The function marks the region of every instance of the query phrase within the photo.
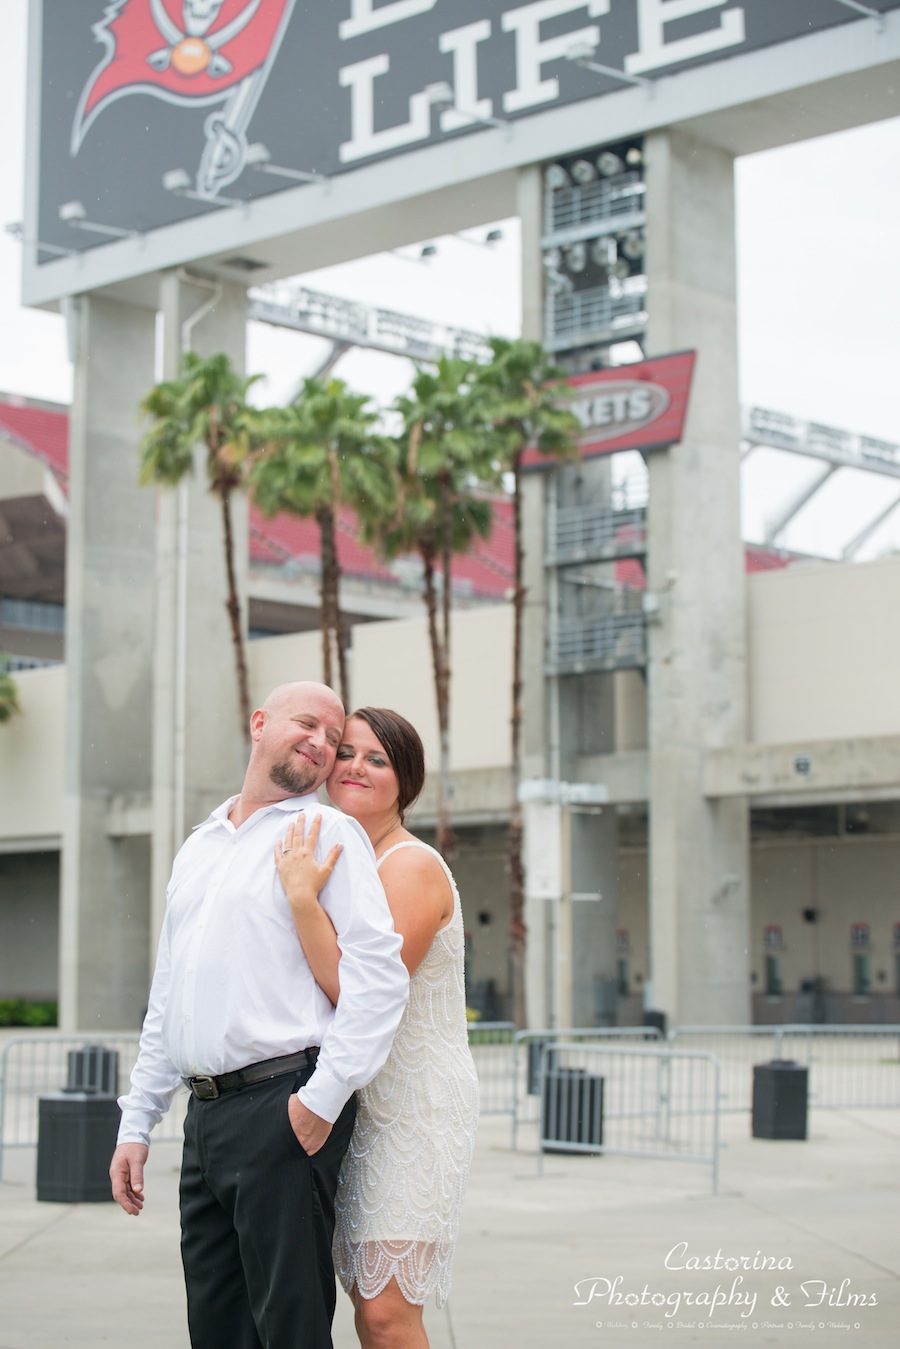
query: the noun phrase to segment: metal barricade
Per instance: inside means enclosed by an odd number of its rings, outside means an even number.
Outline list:
[[[515,1052],[515,1025],[510,1021],[471,1023],[468,1029],[469,1044],[475,1063],[479,1084],[480,1113],[484,1115],[493,1114],[505,1114],[513,1112]]]
[[[669,1034],[670,1045],[715,1053],[721,1063],[722,1111],[749,1111],[751,1107],[753,1066],[774,1060],[792,1060],[809,1069],[809,1107],[821,1109],[861,1108],[895,1108],[900,1106],[900,1026],[813,1025],[797,1024],[768,1026],[676,1027]]]
[[[137,1055],[139,1036],[136,1032],[102,1035],[21,1035],[0,1042],[0,1178],[2,1174],[4,1148],[36,1146],[38,1136],[38,1104],[41,1096],[57,1092],[64,1088],[69,1078],[69,1054],[94,1046],[113,1051],[118,1055],[118,1092],[125,1091]],[[181,1137],[188,1096],[187,1091],[179,1091],[167,1113],[154,1131],[154,1138],[170,1140]]]
[[[719,1066],[715,1054],[674,1050],[664,1044],[627,1047],[581,1040],[543,1045],[540,1057],[540,1098],[542,1106],[538,1135],[538,1172],[542,1174],[544,1152],[612,1154],[662,1160],[690,1162],[709,1166],[712,1193],[717,1193],[719,1138]]]
[[[663,1038],[657,1027],[645,1026],[619,1027],[595,1027],[555,1029],[545,1028],[516,1032],[512,1073],[512,1115],[511,1146],[516,1149],[519,1126],[537,1122],[539,1097],[536,1085],[540,1064],[540,1055],[544,1045],[564,1041],[570,1042],[597,1041],[612,1043],[656,1042]]]

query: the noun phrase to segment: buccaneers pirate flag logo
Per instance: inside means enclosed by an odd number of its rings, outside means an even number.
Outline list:
[[[223,104],[205,122],[206,144],[197,174],[197,190],[213,196],[242,172],[247,145],[246,132],[288,24],[295,0],[112,0],[92,32],[107,51],[81,93],[72,132],[71,153],[75,156],[95,119],[117,99],[133,93],[149,94],[179,105]]]

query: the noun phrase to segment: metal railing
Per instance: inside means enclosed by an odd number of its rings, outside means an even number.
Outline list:
[[[480,361],[489,360],[491,351],[484,335],[411,315],[367,305],[310,289],[294,282],[283,281],[252,288],[248,293],[248,319],[289,328],[327,338],[333,341],[426,361],[437,361],[443,353]]]
[[[664,1041],[657,1027],[643,1026],[621,1027],[595,1027],[553,1029],[547,1028],[518,1031],[514,1034],[512,1079],[513,1085],[512,1108],[511,1145],[515,1150],[518,1142],[518,1131],[521,1126],[534,1124],[538,1121],[540,1095],[539,1082],[541,1055],[545,1047],[552,1047],[560,1042],[617,1044],[658,1043]]]
[[[125,1091],[137,1054],[139,1039],[137,1032],[101,1035],[17,1035],[0,1044],[0,1177],[2,1173],[3,1149],[32,1146],[37,1144],[39,1098],[63,1090],[69,1077],[68,1053],[96,1045],[118,1054],[117,1095]],[[493,1022],[470,1025],[469,1038],[478,1077],[482,1114],[512,1114],[514,1107],[515,1026],[510,1022]],[[173,1140],[181,1137],[189,1093],[178,1091],[170,1109],[153,1131],[154,1139]]]
[[[556,620],[550,627],[548,650],[548,673],[559,674],[608,669],[639,668],[646,664],[646,627],[643,612],[639,609],[630,612],[598,614]]]
[[[633,288],[597,286],[578,291],[548,295],[545,310],[545,347],[552,352],[561,351],[580,344],[608,339],[622,341],[641,335],[647,326],[646,285]],[[642,283],[644,278],[635,278]]]
[[[472,1023],[468,1029],[469,1043],[478,1076],[479,1088],[480,1114],[511,1114],[514,1108],[515,1078],[515,1063],[514,1042],[516,1031],[514,1023],[503,1021]]]
[[[0,1044],[0,1177],[2,1173],[3,1149],[33,1146],[37,1143],[39,1100],[43,1096],[61,1091],[68,1081],[68,1054],[91,1046],[99,1046],[118,1054],[118,1093],[125,1091],[137,1055],[139,1034],[132,1032],[103,1035],[26,1035],[13,1037]],[[181,1137],[188,1096],[187,1090],[177,1092],[171,1107],[154,1131],[154,1138],[171,1140]]]
[[[721,1064],[721,1110],[744,1111],[751,1109],[754,1065],[775,1060],[791,1060],[808,1067],[808,1098],[810,1109],[900,1108],[900,1026],[811,1025],[798,1024],[775,1026],[712,1027],[677,1027],[669,1032],[670,1045],[715,1053]]]
[[[541,1106],[538,1134],[538,1172],[542,1174],[544,1153],[614,1154],[651,1159],[697,1163],[709,1166],[712,1194],[718,1191],[719,1117],[719,1063],[712,1053],[674,1050],[667,1046],[631,1046],[565,1041],[541,1046],[538,1089]]]
[[[592,237],[604,232],[619,232],[645,224],[644,201],[646,190],[639,171],[629,170],[620,174],[558,189],[545,194],[544,243],[566,241],[572,238]]]
[[[603,506],[585,507],[558,507],[552,520],[550,535],[547,540],[546,561],[548,565],[562,566],[567,564],[645,555],[647,542],[646,507],[615,510]]]

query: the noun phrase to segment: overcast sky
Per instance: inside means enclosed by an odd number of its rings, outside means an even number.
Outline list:
[[[900,118],[738,160],[737,171],[740,388],[742,401],[893,441],[900,441],[897,386],[900,350],[897,329],[900,300]],[[485,332],[515,333],[519,311],[517,222],[503,222],[504,240],[489,250],[455,238],[438,241],[438,254],[428,265],[384,255],[304,277],[311,287]],[[0,391],[67,402],[72,394],[61,318],[20,308],[20,245],[0,232]],[[864,524],[900,496],[900,481],[842,469],[782,538],[788,547],[836,556]],[[0,60],[0,224],[22,218],[26,0],[3,0],[4,40]],[[766,523],[820,466],[788,455],[757,450],[744,465],[744,528],[746,537],[760,539]],[[250,334],[248,369],[267,374],[263,391],[273,402],[285,397],[327,348],[315,340],[255,325]],[[342,360],[336,372],[358,388],[388,402],[407,384],[407,362],[355,351]],[[900,546],[900,506],[859,554],[869,558]]]

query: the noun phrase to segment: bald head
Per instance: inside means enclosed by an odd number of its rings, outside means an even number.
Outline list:
[[[328,685],[314,681],[295,681],[275,686],[262,705],[262,711],[269,715],[291,704],[299,705],[311,699],[315,701],[330,701],[343,719],[343,706],[339,697]]]
[[[279,799],[307,794],[317,789],[330,773],[343,732],[344,710],[342,702],[332,689],[321,683],[310,681],[297,681],[276,686],[251,717],[252,749],[243,791],[257,799]]]

